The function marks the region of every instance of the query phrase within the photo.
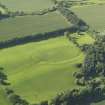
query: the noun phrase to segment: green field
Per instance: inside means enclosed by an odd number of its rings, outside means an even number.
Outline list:
[[[89,35],[87,34],[83,35],[82,35],[78,37],[77,42],[80,44],[78,45],[90,44],[94,43],[95,40]]]
[[[69,90],[76,86],[75,81],[74,83],[73,73],[78,70],[75,66],[75,64],[83,61],[83,53],[72,43],[65,37],[58,37],[60,38],[51,39],[47,41],[45,41],[23,45],[6,49],[0,51],[0,63],[5,70],[6,74],[8,74],[8,78],[12,85],[11,85],[15,91],[17,93],[23,97],[24,98],[28,100],[32,103],[33,102],[39,102],[45,100],[50,99],[60,92]]]
[[[105,30],[105,14],[104,9],[105,11],[105,5],[95,5],[93,6],[89,6],[77,7],[73,7],[72,10],[73,11],[82,19],[89,25],[91,29],[94,29],[98,31],[102,31]]]
[[[54,13],[45,14],[47,15],[37,16],[28,16],[18,17],[5,19],[1,21],[0,22],[0,41],[3,41],[8,40],[14,38],[27,36],[32,35],[39,34],[37,33],[51,32],[57,30],[66,28],[71,26],[65,18],[58,12],[52,12]]]
[[[6,6],[10,11],[37,11],[48,8],[53,6],[53,2],[52,4],[51,0],[0,0],[0,2]]]
[[[93,3],[99,4],[102,3],[102,4],[105,3],[105,0],[88,0],[88,2]]]

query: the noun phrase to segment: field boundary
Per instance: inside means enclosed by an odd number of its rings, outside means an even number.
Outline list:
[[[29,35],[25,37],[10,39],[12,40],[2,41],[0,43],[0,49],[2,49],[12,47],[17,45],[21,45],[31,42],[36,42],[44,40],[46,40],[57,37],[62,36],[64,36],[64,32],[66,32],[67,31],[72,33],[77,31],[79,29],[77,27],[73,26],[71,26],[71,27],[63,29],[61,29],[50,32],[41,33],[33,35]]]

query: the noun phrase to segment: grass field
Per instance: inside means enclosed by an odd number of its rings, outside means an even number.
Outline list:
[[[98,31],[102,31],[105,30],[105,12],[102,10],[105,10],[105,5],[93,5],[95,6],[90,6],[76,7],[72,8],[73,11],[82,19],[86,22],[87,22],[87,24],[91,27],[89,28],[94,29]]]
[[[5,19],[1,21],[0,22],[0,41],[3,41],[18,37],[22,37],[30,35],[34,35],[39,33],[50,32],[57,30],[62,29],[69,27],[70,27],[70,25],[64,17],[58,12],[52,12],[54,13],[50,13],[42,16],[30,16],[11,18]]]
[[[87,34],[83,35],[82,35],[78,37],[77,42],[80,44],[78,45],[90,44],[94,43],[95,40],[89,35]]]
[[[101,3],[105,3],[105,0],[88,0],[88,2],[93,3],[100,4]]]
[[[74,83],[73,73],[78,70],[75,66],[75,64],[83,61],[84,56],[82,52],[72,43],[65,37],[58,37],[60,38],[51,39],[47,41],[45,41],[23,45],[6,49],[0,51],[0,64],[4,67],[5,71],[8,75],[8,77],[10,81],[12,84],[12,86],[16,93],[17,93],[23,97],[31,102],[41,102],[39,101],[50,99],[60,92],[69,90],[76,86],[75,81]]]
[[[53,4],[51,1],[52,0],[0,0],[0,2],[6,6],[10,11],[37,11],[51,7]]]

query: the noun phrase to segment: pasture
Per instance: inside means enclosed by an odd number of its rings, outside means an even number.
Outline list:
[[[8,76],[9,81],[11,82],[11,86],[15,92],[21,96],[26,99],[31,103],[36,103],[45,100],[49,100],[57,94],[61,92],[69,90],[75,87],[76,87],[75,80],[74,76],[73,78],[73,73],[78,70],[80,70],[74,65],[83,61],[84,55],[80,50],[79,48],[78,48],[71,42],[65,37],[60,37],[58,38],[50,39],[46,41],[37,42],[35,43],[31,43],[23,45],[10,48],[4,49],[0,51],[0,64],[4,67],[5,71]]]
[[[10,11],[24,11],[28,12],[33,11],[38,11],[44,9],[46,9],[53,6],[53,2],[50,1],[52,0],[0,0],[0,2],[6,6]]]
[[[81,7],[83,6],[79,7],[80,6],[71,8],[72,10],[73,11],[82,19],[90,26],[90,29],[100,31],[104,31],[105,29],[105,12],[102,10],[105,10],[105,5],[94,5],[90,6],[85,6]]]
[[[58,12],[57,11],[55,12],[44,15],[38,16],[26,16],[11,18],[5,19],[0,21],[0,41],[10,40],[10,39],[23,37],[26,36],[40,34],[38,33],[50,32],[62,29],[67,28],[71,26],[67,20]]]
[[[85,35],[82,35],[77,38],[77,43],[78,41],[79,45],[89,44],[93,44],[95,40],[89,35],[88,34],[87,32]]]
[[[88,0],[88,2],[98,4],[104,4],[105,2],[105,0]]]

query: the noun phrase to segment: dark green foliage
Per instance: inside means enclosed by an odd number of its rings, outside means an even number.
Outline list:
[[[86,80],[85,82],[84,78],[79,78],[78,80],[77,78],[75,82],[77,85],[84,86],[86,85]]]
[[[61,6],[61,4],[58,8],[58,9],[63,15],[64,16],[65,16],[70,23],[74,24],[74,25],[79,23],[79,18],[78,20],[77,14],[76,16],[73,12],[66,8]]]
[[[35,42],[45,40],[52,38],[59,37],[59,36],[63,36],[65,31],[71,32],[75,32],[78,30],[74,27],[70,27],[68,28],[62,29],[51,32],[40,33],[36,35],[29,35],[25,37],[11,39],[11,40],[4,41],[0,42],[0,49],[4,48],[8,48],[9,47],[23,44],[31,42]]]
[[[13,94],[14,92],[12,89],[6,88],[5,91],[7,95]]]
[[[48,101],[44,101],[39,104],[40,105],[48,105]]]
[[[53,105],[61,105],[63,101],[63,97],[62,99],[63,94],[60,94],[58,95],[54,98],[50,104]]]
[[[80,45],[80,49],[85,52],[89,51],[87,50],[93,45],[85,44],[81,46]]]
[[[29,104],[26,100],[22,99],[19,95],[16,95],[12,89],[10,89],[6,88],[6,94],[8,98],[13,105],[29,105]],[[43,105],[45,105],[44,103]]]
[[[1,17],[2,13],[0,10],[0,15]]]
[[[83,73],[81,72],[75,72],[73,75],[74,77],[78,79],[83,77]]]
[[[89,29],[89,27],[83,20],[78,17],[75,13],[68,9],[68,3],[67,3],[64,1],[60,1],[59,3],[58,1],[58,5],[57,8],[64,17],[66,17],[67,20],[74,25],[74,27],[78,28],[78,31],[85,31]]]
[[[95,79],[91,81],[83,88],[79,89],[73,89],[72,91],[59,95],[53,100],[52,101],[51,105],[86,105],[87,102],[87,105],[90,105],[90,103],[95,102],[100,100],[105,99],[105,82],[104,84],[103,79],[100,79],[100,81],[96,79]]]
[[[7,75],[2,71],[3,69],[4,68],[0,68],[0,84],[5,85],[11,85],[8,83],[7,82],[8,78],[7,80]]]
[[[75,65],[77,68],[81,68],[82,67],[82,63],[79,63]]]
[[[95,43],[93,47],[92,45],[88,50],[85,60],[83,65],[82,72],[83,72],[86,79],[90,79],[89,78],[102,75],[103,76],[105,76],[105,36],[102,36],[104,37],[100,37]]]

